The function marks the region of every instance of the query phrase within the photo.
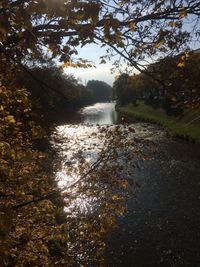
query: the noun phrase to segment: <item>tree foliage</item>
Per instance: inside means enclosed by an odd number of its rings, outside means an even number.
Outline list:
[[[131,76],[124,74],[117,78],[117,79],[114,83],[114,89],[115,89],[118,101],[123,105],[135,101],[135,99],[141,99],[145,100],[145,103],[157,108],[161,107],[165,109],[168,115],[180,115],[184,108],[199,108],[200,93],[199,82],[200,69],[199,60],[200,55],[198,50],[188,53],[183,53],[175,57],[167,57],[153,64],[149,65],[147,70],[154,78],[148,76],[143,73],[137,75]],[[135,95],[131,94],[135,89]],[[161,83],[157,81],[163,81]]]
[[[103,0],[97,1],[39,0],[32,1],[8,0],[2,0],[0,10],[0,37],[1,45],[12,54],[21,57],[28,54],[33,57],[40,56],[42,47],[47,47],[52,53],[53,58],[57,56],[63,61],[67,63],[72,60],[71,56],[76,53],[76,46],[98,41],[103,45],[111,46],[107,51],[111,54],[117,52],[133,66],[142,70],[141,61],[159,53],[169,54],[176,53],[181,49],[186,49],[190,41],[194,41],[199,38],[199,28],[198,17],[200,13],[200,8],[199,1],[195,0],[183,0],[175,1],[169,0],[165,1],[161,0],[151,1],[111,1]],[[185,20],[193,27],[189,31],[184,25]]]
[[[49,112],[52,111],[52,114],[60,111],[66,109],[72,109],[76,110],[82,106],[92,102],[92,93],[84,86],[72,75],[66,75],[60,67],[59,69],[56,65],[52,64],[48,66],[41,65],[41,66],[28,67],[28,71],[30,72],[31,76],[21,72],[17,80],[19,86],[23,86],[28,89],[31,94],[32,101],[33,105],[38,104],[44,113],[48,116]],[[40,83],[42,80],[43,84]],[[34,78],[37,77],[37,79]]]
[[[166,97],[171,99],[172,103],[173,101],[175,105],[180,105],[195,108],[199,108],[200,92],[199,81],[200,69],[199,58],[200,60],[200,55],[199,51],[194,51],[190,53],[183,53],[175,57],[169,57],[162,60],[152,65],[150,71],[154,72],[159,79],[163,81],[163,88],[154,82],[154,86],[155,94],[158,94],[159,88],[163,90],[162,94]]]
[[[69,176],[75,171],[79,178],[79,180],[59,190],[53,172],[59,167],[60,158],[57,162],[56,166],[52,165],[53,155],[46,146],[46,150],[40,146],[40,140],[48,140],[49,130],[44,128],[43,119],[35,111],[30,102],[30,93],[24,88],[18,88],[15,83],[14,64],[7,62],[1,65],[3,75],[5,67],[11,70],[5,79],[1,74],[1,83],[0,87],[1,101],[0,134],[1,138],[0,145],[0,173],[1,177],[0,184],[0,223],[1,227],[0,236],[1,249],[0,254],[1,266],[104,266],[104,260],[105,240],[108,229],[116,227],[116,215],[122,215],[124,211],[122,202],[127,193],[129,184],[126,178],[126,172],[122,174],[122,166],[117,164],[129,156],[130,163],[135,161],[140,155],[139,148],[143,144],[139,141],[129,137],[130,128],[122,129],[118,126],[110,129],[99,127],[99,138],[105,141],[96,161],[92,165],[87,162],[82,155],[78,156],[72,155],[77,158],[78,163],[75,167],[67,169]],[[89,199],[93,199],[93,205],[98,209],[89,215],[80,212],[79,207],[74,207],[68,212],[64,212],[64,207],[68,209],[73,201],[83,195]]]
[[[109,46],[107,51],[108,55],[102,58],[103,62],[117,52],[121,57],[128,61],[130,65],[140,70],[144,68],[140,62],[148,57],[159,53],[172,54],[186,48],[192,37],[199,38],[198,19],[200,8],[199,1],[190,0],[168,1],[158,0],[112,1],[102,0],[98,1],[40,0],[1,0],[0,5],[0,132],[0,230],[1,239],[0,262],[1,266],[104,266],[103,256],[107,228],[115,226],[115,215],[123,213],[121,202],[128,185],[126,177],[122,177],[121,167],[117,163],[117,159],[126,156],[133,161],[140,156],[141,143],[136,139],[128,140],[129,128],[122,132],[118,126],[111,129],[99,129],[105,133],[105,145],[103,150],[100,154],[94,175],[92,166],[81,160],[79,165],[80,179],[72,187],[77,187],[77,195],[84,193],[88,196],[96,196],[103,195],[103,199],[99,214],[93,214],[88,217],[83,215],[75,218],[63,211],[64,206],[69,205],[75,197],[71,188],[66,188],[62,191],[59,190],[53,176],[52,154],[47,145],[49,140],[49,130],[45,126],[42,114],[38,114],[31,102],[30,92],[17,82],[18,73],[24,68],[24,60],[39,59],[43,57],[44,51],[48,50],[52,58],[59,58],[63,63],[63,67],[69,66],[86,67],[91,65],[84,59],[78,59],[74,63],[74,57],[77,53],[76,48],[94,42]],[[193,28],[190,34],[184,26],[184,20],[190,21]],[[64,83],[56,78],[51,76],[52,81]],[[120,61],[116,61],[116,66],[120,66]],[[112,165],[108,162],[108,158],[112,160]]]
[[[127,193],[129,185],[126,176],[129,170],[122,174],[122,167],[119,163],[127,157],[132,165],[140,155],[139,149],[142,145],[141,141],[128,138],[130,128],[114,127],[110,129],[100,127],[98,132],[100,141],[105,140],[103,148],[99,153],[95,163],[89,164],[82,155],[71,155],[77,160],[76,165],[67,168],[68,175],[73,175],[74,171],[78,177],[77,181],[63,188],[58,188],[54,173],[60,166],[60,159],[56,153],[57,161],[53,155],[56,151],[52,151],[48,145],[50,129],[46,127],[42,114],[38,113],[31,101],[30,93],[26,88],[18,87],[17,79],[19,74],[15,64],[2,58],[2,63],[0,67],[0,111],[0,224],[0,266],[101,266],[105,266],[105,242],[108,229],[116,228],[116,217],[122,215],[124,211],[123,200]],[[81,213],[79,206],[71,207],[71,203],[82,196],[93,200],[93,204],[96,209],[92,214]]]
[[[93,101],[96,102],[100,102],[107,101],[111,100],[112,87],[106,83],[102,81],[95,80],[91,80],[87,82],[87,87],[91,92]]]
[[[136,104],[137,96],[137,94],[135,84],[132,77],[127,74],[123,73],[125,74],[121,74],[115,81],[113,85],[113,93],[115,96],[117,100],[117,104],[121,105],[125,105],[131,102],[131,103]]]

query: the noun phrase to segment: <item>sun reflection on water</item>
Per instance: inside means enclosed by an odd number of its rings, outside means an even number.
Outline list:
[[[56,178],[59,188],[63,190],[64,193],[70,194],[70,202],[65,209],[68,213],[76,215],[78,213],[85,213],[92,212],[95,199],[89,196],[83,192],[79,192],[78,184],[85,183],[78,179],[85,173],[85,172],[96,160],[101,149],[103,144],[102,139],[102,135],[99,134],[99,127],[97,126],[75,125],[77,126],[69,125],[62,126],[58,126],[54,134],[57,140],[56,144],[56,148],[59,152],[59,157],[61,160],[60,169],[56,173]],[[84,167],[85,171],[80,168]],[[80,183],[76,184],[77,180]]]
[[[56,178],[59,188],[69,196],[66,198],[67,204],[66,209],[70,214],[85,213],[94,211],[94,206],[97,205],[97,198],[88,194],[85,189],[80,192],[80,185],[83,189],[85,181],[80,179],[90,168],[98,158],[103,147],[104,149],[105,137],[101,130],[105,126],[110,129],[114,127],[113,123],[116,123],[116,113],[114,107],[114,103],[99,103],[85,108],[80,111],[81,116],[83,116],[83,124],[69,124],[58,126],[54,134],[55,139],[54,146],[58,152],[59,159],[60,161],[59,168],[56,172]],[[131,126],[134,130],[130,132],[129,138],[131,138],[155,139],[155,126],[139,123],[135,123]],[[119,164],[127,166],[126,170],[128,173],[128,168],[132,168],[126,158],[124,163],[119,161]],[[160,136],[157,133],[157,138]],[[114,114],[112,118],[111,114]],[[88,181],[87,184],[89,186]]]

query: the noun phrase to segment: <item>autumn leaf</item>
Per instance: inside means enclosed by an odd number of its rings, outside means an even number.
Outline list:
[[[185,66],[185,62],[181,61],[183,62],[179,62],[177,65],[178,68],[184,68]]]
[[[187,13],[184,7],[179,14],[179,18],[182,19],[186,17],[187,15]]]
[[[176,27],[177,25],[176,21],[171,21],[167,24],[171,27]]]
[[[130,28],[132,32],[136,32],[137,30],[137,24],[135,22],[131,22],[130,24]]]
[[[9,115],[4,118],[6,122],[7,121],[10,123],[15,123],[16,121],[13,115]]]

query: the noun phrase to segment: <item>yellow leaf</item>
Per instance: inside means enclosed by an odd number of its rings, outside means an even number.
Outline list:
[[[176,25],[177,25],[175,21],[171,21],[167,24],[171,27],[176,27]]]
[[[128,181],[126,180],[125,179],[122,183],[122,187],[125,189],[127,189],[129,185]]]
[[[122,199],[121,196],[117,195],[113,195],[112,198],[112,200],[117,201]]]
[[[131,22],[130,24],[130,28],[132,32],[136,32],[137,30],[137,26],[135,22]]]
[[[177,67],[181,68],[185,67],[185,62],[179,62],[177,66]]]
[[[9,122],[10,123],[15,123],[16,122],[14,116],[13,115],[9,115],[5,117],[5,120]]]
[[[184,8],[183,8],[179,14],[179,18],[181,19],[186,17],[187,15],[187,13]]]

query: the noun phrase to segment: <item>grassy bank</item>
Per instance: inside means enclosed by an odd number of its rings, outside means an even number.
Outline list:
[[[126,106],[118,108],[118,111],[123,114],[125,114],[130,117],[145,121],[157,123],[163,126],[167,129],[168,129],[170,133],[176,136],[195,141],[196,143],[200,143],[200,111],[198,110],[185,111],[182,115],[183,116],[179,117],[167,116],[164,110],[162,109],[155,109],[150,106],[145,105],[142,101],[135,107],[134,105],[130,104]]]

